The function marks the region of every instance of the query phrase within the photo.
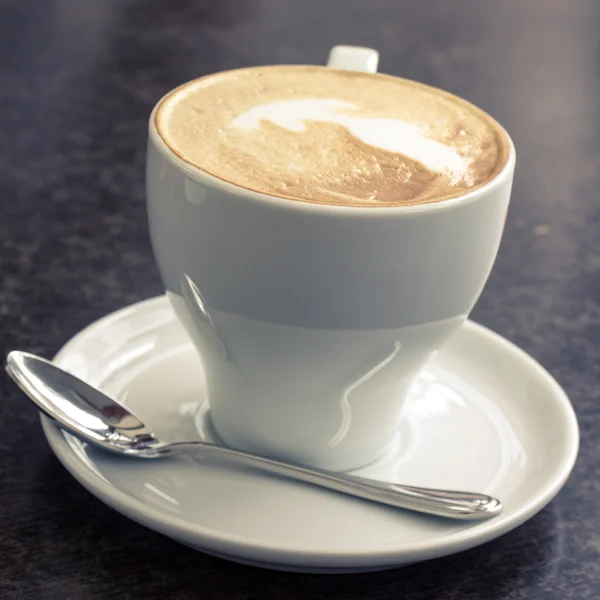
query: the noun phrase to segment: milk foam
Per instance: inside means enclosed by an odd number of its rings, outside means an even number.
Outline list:
[[[353,115],[351,111],[358,111],[360,107],[352,103],[336,99],[306,99],[285,100],[258,105],[242,113],[230,122],[227,129],[234,128],[250,131],[261,128],[263,121],[268,121],[282,128],[298,133],[306,131],[306,121],[334,123],[344,126],[352,135],[366,144],[386,151],[401,154],[417,161],[432,172],[450,174],[457,182],[464,175],[468,166],[467,162],[452,148],[438,141],[428,138],[423,130],[413,123],[391,118],[364,117]]]
[[[508,144],[500,127],[487,115],[467,102],[440,90],[394,77],[311,66],[278,66],[244,69],[222,73],[192,81],[165,97],[156,111],[156,128],[167,146],[183,160],[223,180],[244,188],[284,198],[319,203],[361,206],[385,206],[436,202],[457,196],[484,184],[500,172],[508,157]]]

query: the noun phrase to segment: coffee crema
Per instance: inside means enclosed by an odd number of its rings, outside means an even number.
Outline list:
[[[484,185],[498,175],[508,160],[509,143],[503,130],[490,116],[461,98],[429,86],[387,75],[338,70],[316,66],[272,66],[234,70],[207,76],[187,83],[167,95],[160,103],[156,113],[156,127],[165,144],[183,160],[216,177],[247,189],[288,199],[327,204],[376,207],[437,202],[459,196]]]

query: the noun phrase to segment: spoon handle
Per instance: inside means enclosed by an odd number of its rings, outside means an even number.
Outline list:
[[[424,488],[374,480],[354,475],[304,467],[281,462],[273,459],[204,442],[184,442],[165,445],[159,449],[154,449],[152,453],[168,454],[175,452],[199,452],[219,458],[228,458],[237,464],[258,469],[271,474],[308,483],[348,495],[396,507],[439,516],[463,520],[484,520],[498,515],[503,507],[499,500],[489,495],[478,493]]]

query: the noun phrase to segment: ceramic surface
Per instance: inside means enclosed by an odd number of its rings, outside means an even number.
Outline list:
[[[504,513],[490,522],[468,524],[419,515],[372,504],[304,485],[189,457],[154,462],[126,460],[99,452],[62,433],[53,423],[43,417],[44,431],[55,453],[75,478],[100,499],[127,516],[182,543],[214,555],[270,568],[316,572],[348,572],[384,569],[446,555],[480,544],[507,532],[529,518],[551,500],[564,483],[574,463],[578,447],[578,427],[570,403],[558,384],[541,366],[515,346],[481,326],[468,322],[426,368],[411,392],[392,448],[381,460],[356,472],[367,476],[432,487],[461,488],[489,492],[504,500]],[[164,296],[125,308],[91,325],[70,341],[55,358],[59,364],[128,404],[165,439],[216,439],[207,414],[204,375],[200,360]]]

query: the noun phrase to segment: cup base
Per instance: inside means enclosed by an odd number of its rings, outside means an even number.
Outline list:
[[[349,456],[311,457],[308,452],[303,455],[296,453],[288,453],[274,452],[263,446],[259,447],[245,440],[227,427],[221,424],[217,427],[209,409],[205,406],[200,406],[195,416],[195,426],[201,437],[215,443],[219,443],[230,448],[256,454],[300,466],[326,470],[340,473],[353,471],[365,468],[381,461],[386,461],[389,457],[396,456],[402,448],[400,428],[394,435],[388,444],[367,455],[357,456]]]

